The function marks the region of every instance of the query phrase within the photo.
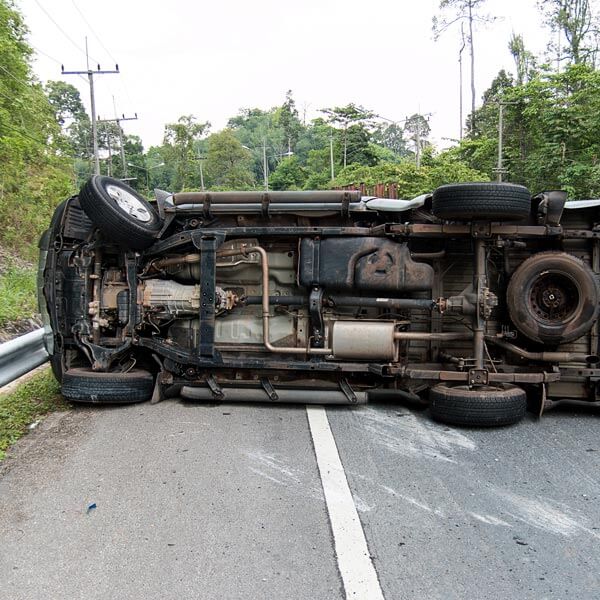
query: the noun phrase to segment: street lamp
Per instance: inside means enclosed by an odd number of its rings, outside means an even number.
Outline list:
[[[149,171],[158,168],[165,166],[165,165],[164,161],[158,164],[147,168],[139,165],[135,164],[129,162],[128,165],[129,166],[142,170],[146,173],[146,177],[147,189],[150,190],[149,181]]]

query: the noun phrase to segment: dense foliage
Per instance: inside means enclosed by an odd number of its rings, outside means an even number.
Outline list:
[[[40,231],[47,222],[57,201],[72,189],[72,161],[66,158],[62,135],[50,103],[42,87],[33,77],[29,62],[32,51],[25,39],[27,31],[21,16],[7,0],[0,0],[0,52],[2,56],[0,69],[0,243],[22,251],[29,256],[33,255],[32,243],[36,241]]]
[[[522,35],[513,34],[508,45],[515,62],[514,75],[502,70],[482,97],[482,104],[467,117],[465,136],[457,146],[438,153],[429,141],[430,129],[427,115],[415,114],[400,122],[390,122],[357,103],[321,108],[319,117],[307,122],[305,109],[299,109],[290,90],[279,105],[271,108],[241,108],[222,131],[212,131],[209,122],[187,114],[166,124],[162,144],[144,149],[141,138],[124,134],[117,121],[99,122],[101,173],[127,179],[145,194],[155,187],[176,191],[187,189],[309,189],[394,183],[398,194],[405,197],[431,190],[442,183],[496,178],[499,104],[504,103],[504,179],[525,184],[533,190],[565,188],[573,198],[600,196],[600,71],[596,70],[598,26],[591,0],[540,0],[541,17],[548,27],[548,54],[539,58],[528,51]],[[35,242],[57,203],[74,191],[91,174],[93,159],[90,119],[77,88],[65,81],[50,81],[43,87],[34,77],[29,63],[33,52],[26,39],[26,24],[11,0],[0,1],[0,245],[15,250],[27,259],[35,257]],[[438,35],[463,23],[463,41],[474,53],[471,27],[490,21],[479,12],[486,0],[442,0],[435,28]]]

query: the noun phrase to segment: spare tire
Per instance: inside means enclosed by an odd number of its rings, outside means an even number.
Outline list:
[[[522,419],[526,411],[526,392],[517,386],[503,384],[475,387],[471,388],[466,385],[458,385],[452,386],[446,383],[440,383],[430,389],[430,411],[433,418],[438,421],[449,424],[479,427],[485,427],[502,426],[516,423]]]
[[[108,239],[128,248],[139,250],[147,248],[154,242],[161,227],[159,216],[156,211],[148,201],[136,191],[120,181],[106,176],[94,175],[81,188],[79,197],[82,208],[97,228],[102,231]]]
[[[115,404],[125,404],[145,401],[151,398],[154,386],[154,378],[150,372],[140,369],[133,369],[126,373],[110,373],[94,371],[90,368],[71,368],[64,372],[62,378],[62,395],[69,400],[82,403]]]
[[[507,304],[510,317],[517,329],[530,340],[546,344],[556,345],[576,340],[589,331],[598,317],[600,309],[600,287],[596,276],[590,268],[578,258],[564,252],[550,251],[536,254],[524,261],[516,270],[510,280],[507,290]]]
[[[462,183],[445,185],[437,188],[432,194],[432,212],[436,217],[447,220],[466,220],[509,221],[523,220],[529,216],[531,208],[531,196],[529,190],[524,186],[507,183]]]

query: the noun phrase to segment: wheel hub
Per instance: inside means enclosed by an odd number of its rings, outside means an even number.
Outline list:
[[[108,194],[115,202],[120,209],[135,219],[141,222],[146,223],[150,221],[152,217],[151,214],[141,200],[126,190],[113,185],[106,186],[106,191]]]
[[[571,316],[578,306],[579,296],[577,287],[573,281],[565,275],[556,273],[547,273],[540,276],[531,288],[530,297],[530,303],[535,313],[542,319],[553,323],[565,321]]]

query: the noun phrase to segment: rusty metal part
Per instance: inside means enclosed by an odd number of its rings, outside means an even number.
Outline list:
[[[185,192],[174,194],[172,198],[175,206],[186,204],[204,204],[208,202],[212,205],[219,204],[261,204],[266,200],[271,204],[310,203],[330,203],[361,202],[361,191],[328,191],[317,191],[251,192]]]
[[[547,362],[579,362],[589,364],[599,364],[600,358],[596,355],[590,355],[581,353],[565,352],[537,352],[525,350],[515,345],[499,339],[493,336],[485,336],[485,340],[505,350],[522,358],[529,360]]]
[[[399,340],[422,340],[426,341],[431,340],[448,341],[465,340],[469,340],[473,339],[473,333],[469,331],[465,332],[405,332],[402,331],[394,333],[394,339]]]
[[[486,264],[486,251],[484,239],[476,238],[474,241],[474,258],[473,289],[475,290],[479,308],[483,302],[483,297],[484,291],[487,287]],[[483,310],[476,310],[472,317],[473,335],[473,354],[475,361],[475,367],[478,369],[484,369],[484,338],[486,314]]]
[[[315,348],[307,347],[303,348],[293,347],[278,347],[271,344],[269,330],[270,314],[269,291],[269,269],[268,256],[266,250],[259,246],[254,246],[246,249],[246,253],[256,252],[261,256],[262,276],[262,309],[263,331],[263,342],[266,348],[271,352],[283,354],[312,354],[331,355],[333,351],[329,348]]]
[[[100,339],[100,325],[105,325],[108,323],[101,323],[100,314],[101,288],[102,266],[102,254],[100,249],[96,249],[94,259],[93,273],[90,277],[93,281],[92,291],[93,293],[93,298],[89,306],[89,313],[92,318],[92,339],[94,344],[98,346]]]
[[[473,368],[468,370],[468,379],[467,379],[469,386],[475,386],[488,385],[489,381],[489,373],[487,369],[483,368]]]
[[[435,252],[410,252],[411,258],[418,260],[434,260],[444,258],[446,254],[445,250]]]
[[[347,296],[332,294],[325,299],[332,301],[334,306],[341,306],[339,307],[352,306],[403,309],[414,309],[433,310],[436,306],[436,301],[425,299],[397,298],[386,298],[382,297],[374,298],[368,298],[357,296]]]
[[[200,262],[200,254],[194,253],[195,254],[190,254],[166,258],[160,259],[153,262],[153,266],[158,269],[162,269],[171,266],[185,264],[191,264]]]
[[[188,254],[165,258],[153,261],[152,266],[157,269],[163,269],[167,267],[179,265],[200,263],[201,257],[199,253]],[[217,257],[224,257],[241,256],[245,254],[244,248],[248,245],[246,244],[237,244],[237,247],[228,247],[219,249],[216,253]]]
[[[411,365],[406,365],[400,374],[404,377],[417,380],[469,382],[469,372],[465,371],[450,371],[432,368],[414,367]],[[490,383],[496,382],[513,383],[536,383],[555,382],[561,380],[561,374],[554,372],[535,372],[531,373],[517,372],[500,373],[488,372],[487,377]]]
[[[396,323],[392,321],[380,321],[355,320],[351,321],[334,321],[332,328],[332,350],[335,358],[344,359],[382,360],[394,362],[398,360],[398,345],[394,337]]]
[[[558,237],[569,234],[578,237],[600,237],[600,231],[594,232],[583,230],[565,230],[560,226],[552,226],[540,225],[536,226],[526,225],[515,225],[503,223],[499,224],[491,223],[477,224],[478,229],[474,230],[472,224],[440,223],[414,223],[412,224],[395,224],[387,226],[387,231],[392,234],[407,236],[424,237],[452,237],[471,236],[484,237],[499,236],[524,238],[531,237]]]

